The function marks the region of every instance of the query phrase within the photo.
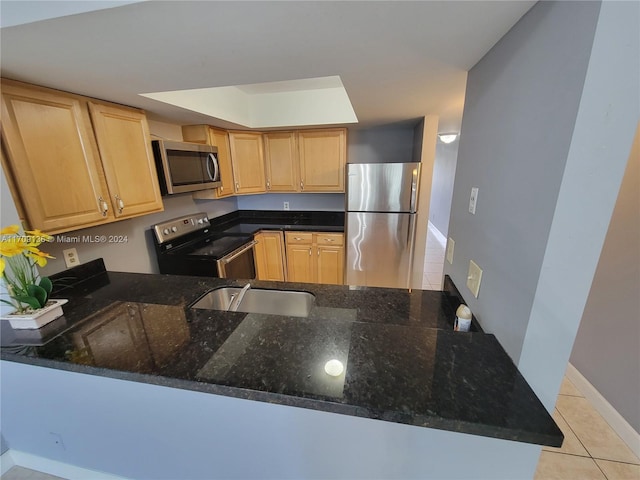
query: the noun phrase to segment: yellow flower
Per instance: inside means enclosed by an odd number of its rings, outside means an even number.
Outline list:
[[[4,256],[9,257],[13,256],[17,254],[21,254],[26,248],[27,250],[27,245],[23,241],[17,240],[12,241],[0,241],[0,256]]]
[[[50,235],[46,234],[38,229],[34,229],[36,230],[25,230],[25,233],[30,235],[34,237],[39,237],[40,241],[41,244],[42,241],[51,242],[55,239]]]
[[[0,258],[0,276],[1,278],[4,274],[5,266],[6,264],[4,259],[2,258]]]
[[[3,228],[4,229],[0,230],[0,235],[14,235],[18,233],[20,229],[20,225],[11,225],[11,226]]]
[[[28,253],[24,254],[28,257],[34,260],[38,266],[43,267],[47,264],[47,259],[52,259],[56,258],[48,254],[39,250],[34,248],[30,248]]]

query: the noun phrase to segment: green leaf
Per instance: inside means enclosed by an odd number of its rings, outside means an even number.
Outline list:
[[[27,290],[30,296],[36,298],[40,305],[39,309],[40,308],[45,306],[47,301],[48,295],[45,289],[39,286],[31,284],[32,285],[28,285]]]
[[[51,294],[52,289],[53,285],[51,281],[48,277],[43,277],[40,279],[39,286],[41,287],[48,293],[46,294]]]
[[[15,308],[16,308],[16,305],[13,303],[9,301],[2,299],[0,299],[0,302],[2,302]]]
[[[18,295],[17,294],[14,298],[19,301],[19,302],[28,304],[29,306],[35,310],[36,310],[42,307],[41,306],[38,299],[32,296]]]

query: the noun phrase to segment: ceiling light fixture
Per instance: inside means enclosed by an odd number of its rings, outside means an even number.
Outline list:
[[[441,134],[437,134],[439,138],[443,143],[448,144],[452,143],[457,138],[458,134],[456,133],[445,133]]]

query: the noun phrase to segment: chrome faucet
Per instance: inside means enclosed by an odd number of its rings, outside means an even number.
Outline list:
[[[236,296],[232,296],[232,298],[229,306],[227,310],[228,311],[237,311],[244,296],[251,286],[248,282],[240,291]]]

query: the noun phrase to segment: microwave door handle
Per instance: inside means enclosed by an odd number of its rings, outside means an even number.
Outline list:
[[[208,153],[206,164],[207,172],[211,181],[215,181],[218,177],[218,166],[217,161],[215,157],[212,153]],[[211,165],[213,165],[214,173],[212,173],[211,169]]]

